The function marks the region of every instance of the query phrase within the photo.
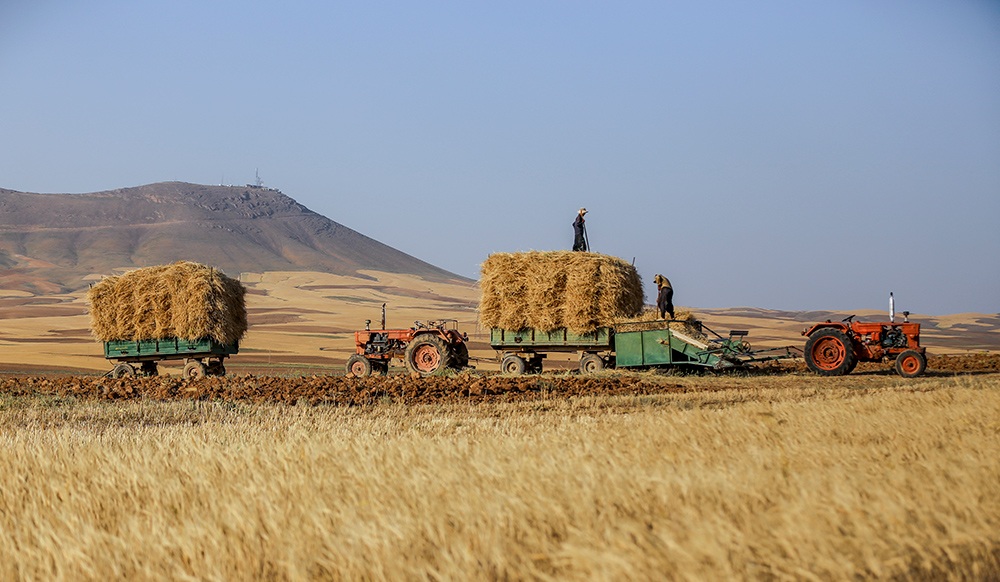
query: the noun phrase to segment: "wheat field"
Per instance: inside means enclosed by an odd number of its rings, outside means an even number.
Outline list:
[[[513,403],[404,406],[390,401],[359,407],[128,400],[115,402],[48,396],[0,396],[0,579],[40,580],[171,579],[223,580],[396,579],[670,580],[997,579],[1000,569],[1000,375],[990,374],[896,381],[874,391],[801,376],[767,378],[731,389],[698,390],[715,378],[669,379],[692,385],[687,393],[638,396],[559,398]]]

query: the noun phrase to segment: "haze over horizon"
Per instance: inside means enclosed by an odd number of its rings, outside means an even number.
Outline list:
[[[95,192],[172,180],[205,184],[253,182],[257,168],[263,180],[317,213],[441,268],[475,279],[488,253],[570,248],[576,208],[586,205],[592,250],[634,260],[652,298],[652,275],[663,272],[675,283],[677,304],[705,308],[748,306],[786,310],[883,309],[892,290],[899,311],[933,314],[1000,311],[1000,2],[980,0],[813,4],[773,1],[754,3],[508,3],[501,5],[373,2],[355,5],[300,2],[16,1],[0,5],[0,72],[8,89],[0,105],[0,187],[35,193]]]

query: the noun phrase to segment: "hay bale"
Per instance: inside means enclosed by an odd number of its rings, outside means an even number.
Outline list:
[[[246,289],[239,281],[228,277],[219,270],[193,262],[178,262],[174,264],[137,269],[118,276],[106,277],[88,291],[87,300],[90,306],[91,332],[100,341],[130,340],[135,341],[172,338],[194,340],[209,337],[222,344],[230,344],[242,339],[247,329],[245,298]]]
[[[497,253],[490,255],[481,267],[481,296],[479,314],[483,326],[517,330],[533,328],[546,332],[564,328],[576,333],[590,333],[617,320],[637,315],[642,311],[644,298],[641,280],[633,265],[618,258],[594,253],[566,251],[532,252],[523,253]]]

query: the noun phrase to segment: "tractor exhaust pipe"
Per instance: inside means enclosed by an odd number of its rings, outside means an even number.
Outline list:
[[[894,299],[893,294],[894,293],[890,292],[889,299],[889,317],[890,323],[894,323],[895,312],[894,305]]]
[[[379,329],[385,330],[386,328],[386,303],[383,303],[381,307],[381,328]]]

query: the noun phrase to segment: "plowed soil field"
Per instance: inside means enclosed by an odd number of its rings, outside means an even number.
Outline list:
[[[0,378],[0,394],[14,396],[44,395],[112,400],[138,398],[158,400],[199,400],[320,404],[360,406],[389,402],[420,404],[451,402],[508,402],[593,396],[633,396],[755,388],[779,384],[807,388],[820,388],[834,384],[865,389],[908,383],[918,389],[921,378],[905,380],[895,375],[890,364],[862,364],[851,375],[838,378],[823,378],[807,372],[802,362],[763,366],[735,373],[678,374],[674,373],[609,371],[593,376],[565,373],[513,377],[490,374],[465,373],[449,376],[419,378],[398,374],[385,377],[351,378],[335,376],[283,377],[244,375],[207,378],[191,382],[174,376],[119,379],[89,376],[8,376]],[[1000,353],[930,357],[926,378],[936,378],[959,375],[1000,373]]]

